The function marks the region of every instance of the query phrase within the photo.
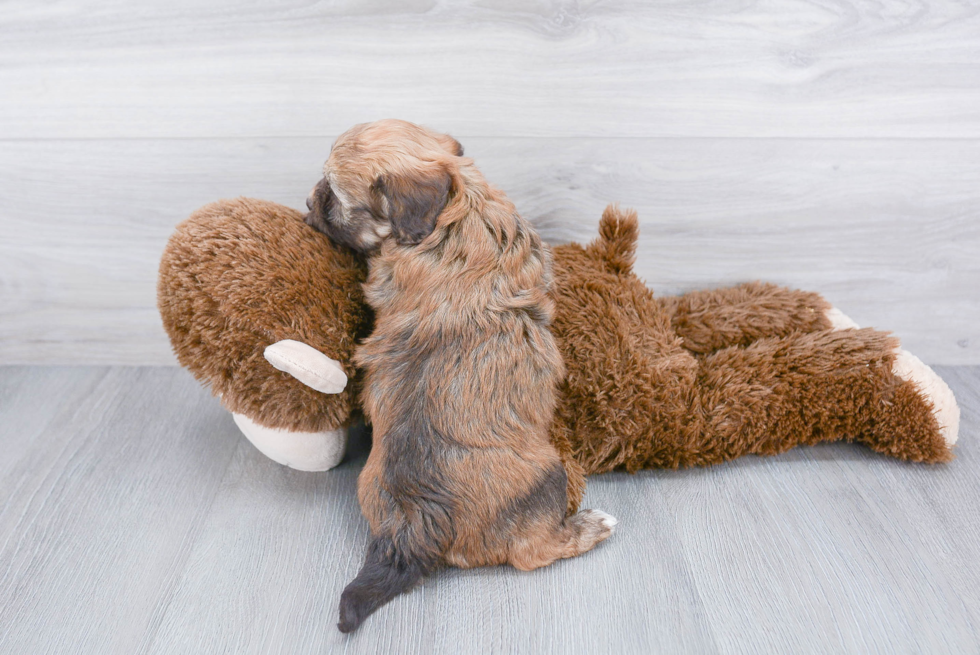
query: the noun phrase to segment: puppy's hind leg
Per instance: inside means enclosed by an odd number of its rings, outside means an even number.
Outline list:
[[[617,521],[614,517],[597,510],[584,510],[572,516],[564,518],[558,526],[539,524],[528,533],[520,536],[518,543],[511,548],[509,563],[520,570],[528,571],[548,565],[558,559],[571,558],[588,551],[613,534]]]

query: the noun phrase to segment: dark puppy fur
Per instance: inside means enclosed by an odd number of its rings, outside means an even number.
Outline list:
[[[548,327],[552,316],[550,251],[501,191],[490,187],[454,139],[405,122],[391,120],[357,126],[337,140],[309,202],[308,223],[369,257],[370,272],[364,292],[377,317],[374,331],[358,350],[354,359],[365,371],[363,405],[374,428],[374,445],[358,483],[358,498],[373,535],[363,567],[341,596],[339,629],[351,632],[372,612],[440,566],[474,567],[507,563],[526,571],[587,551],[611,534],[616,520],[596,510],[566,516],[566,472],[548,435],[556,401],[556,386],[563,374],[563,362]]]

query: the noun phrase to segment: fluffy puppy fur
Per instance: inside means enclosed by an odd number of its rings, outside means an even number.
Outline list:
[[[356,628],[370,613],[441,565],[472,567],[507,563],[527,571],[585,552],[610,535],[616,520],[598,511],[586,511],[566,517],[566,472],[548,434],[556,402],[556,387],[564,373],[563,361],[548,327],[555,309],[548,293],[552,280],[550,251],[502,192],[489,185],[455,140],[406,122],[389,120],[357,126],[337,140],[310,200],[307,222],[337,241],[367,255],[370,268],[364,296],[376,313],[375,330],[357,350],[354,361],[365,370],[363,406],[374,427],[374,444],[358,483],[358,498],[373,535],[364,565],[341,596],[339,628],[346,633]]]

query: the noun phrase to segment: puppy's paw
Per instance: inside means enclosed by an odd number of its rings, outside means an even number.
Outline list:
[[[960,413],[956,400],[951,390],[942,378],[915,356],[904,349],[898,349],[892,371],[901,379],[913,382],[919,390],[932,405],[942,435],[947,444],[951,446],[956,443],[958,436]]]
[[[606,513],[599,510],[591,510],[595,515],[599,517],[600,522],[611,532],[615,532],[615,527],[618,523],[618,520],[614,517]]]
[[[606,513],[599,510],[584,510],[579,515],[582,521],[584,532],[593,545],[606,539],[614,533],[618,520],[614,517]]]
[[[825,317],[830,321],[832,331],[840,331],[848,329],[858,329],[859,327],[857,323],[847,316],[836,307],[830,307],[825,313]]]

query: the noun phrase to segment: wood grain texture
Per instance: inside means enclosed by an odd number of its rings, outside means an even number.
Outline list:
[[[470,138],[463,144],[490,180],[504,189],[551,243],[592,240],[603,207],[613,200],[638,209],[642,226],[636,271],[660,294],[760,279],[819,291],[861,324],[896,331],[909,349],[929,363],[980,363],[980,140],[578,139]],[[155,307],[155,280],[160,254],[175,225],[197,207],[218,198],[250,195],[300,208],[328,153],[331,139],[289,139],[120,140],[7,142],[0,152],[0,216],[4,230],[0,256],[0,363],[171,364],[173,359]]]
[[[745,458],[713,468],[590,477],[585,505],[609,511],[621,521],[616,535],[589,554],[527,574],[507,567],[443,571],[382,609],[349,638],[335,629],[339,591],[357,573],[367,541],[367,527],[356,504],[355,481],[367,452],[362,434],[344,465],[317,475],[288,470],[267,460],[236,434],[231,419],[186,373],[174,368],[76,368],[0,367],[0,453],[0,536],[0,651],[15,653],[457,653],[462,652],[621,653],[863,653],[980,652],[980,448],[980,367],[939,367],[960,401],[964,419],[955,462],[939,466],[906,465],[848,443],[799,449],[775,458]]]
[[[181,570],[241,435],[223,420],[228,416],[203,393],[187,373],[179,369],[134,369],[0,368],[0,526],[0,653],[133,653],[157,620],[156,613]],[[159,411],[166,406],[175,411],[164,417]]]
[[[699,3],[602,2],[567,0],[455,2],[440,0],[344,0],[333,2],[160,2],[135,4],[118,0],[74,0],[56,3],[7,3],[0,24],[0,138],[85,138],[319,136],[338,133],[355,123],[392,116],[435,125],[462,136],[775,137],[980,137],[980,6],[945,0],[898,2],[784,0],[777,2]]]

